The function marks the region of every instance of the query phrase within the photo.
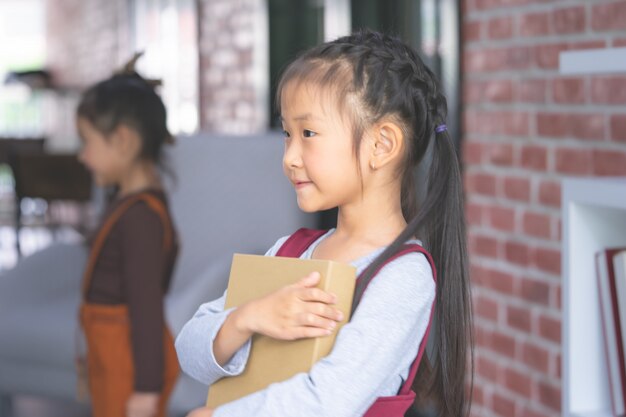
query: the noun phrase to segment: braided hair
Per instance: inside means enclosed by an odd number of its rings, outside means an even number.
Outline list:
[[[421,364],[414,386],[420,406],[434,406],[441,417],[456,417],[469,414],[469,402],[465,387],[469,359],[470,392],[473,372],[471,301],[468,274],[462,184],[459,161],[454,143],[444,126],[447,114],[447,103],[437,78],[413,49],[398,39],[387,35],[365,30],[310,49],[300,56],[285,69],[277,89],[277,108],[280,108],[280,98],[286,85],[304,83],[320,87],[321,91],[334,96],[342,117],[347,117],[352,124],[355,155],[358,161],[361,139],[366,129],[385,118],[393,120],[403,131],[406,146],[400,170],[402,211],[408,226],[366,270],[359,281],[363,284],[372,278],[374,271],[402,247],[405,242],[415,236],[419,237],[433,256],[437,272],[437,283],[434,330],[430,335],[431,351],[428,359]],[[427,176],[427,192],[424,201],[419,205],[414,181],[416,169],[430,148],[432,155]],[[364,291],[365,285],[357,284],[357,293]]]
[[[135,71],[134,67],[137,60],[141,54],[135,54],[131,60],[119,71],[109,78],[90,87],[83,95],[77,108],[77,116],[89,121],[99,132],[106,136],[114,132],[117,127],[123,124],[135,130],[141,139],[141,150],[139,154],[139,158],[163,165],[162,146],[167,143],[173,143],[173,138],[166,125],[166,109],[161,99],[155,90],[155,86],[161,83],[157,80],[145,79]]]

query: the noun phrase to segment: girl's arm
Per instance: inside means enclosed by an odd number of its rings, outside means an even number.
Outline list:
[[[120,220],[120,230],[122,234],[120,255],[122,264],[123,288],[129,310],[134,370],[134,391],[143,393],[150,392],[157,393],[161,391],[163,382],[163,365],[164,361],[163,340],[164,317],[163,296],[163,283],[166,266],[163,254],[163,245],[164,227],[159,216],[143,204],[137,204],[129,209]]]
[[[331,354],[314,365],[310,372],[299,374],[284,382],[272,385],[266,389],[219,407],[213,411],[213,417],[224,417],[250,415],[261,417],[296,415],[300,417],[354,417],[363,415],[377,397],[395,395],[404,379],[415,356],[429,320],[435,292],[435,286],[428,261],[422,254],[411,254],[402,257],[385,266],[370,285],[352,319],[339,333]]]
[[[331,306],[335,301],[335,297],[314,287],[319,282],[319,274],[314,273],[293,284],[267,296],[245,304],[236,309],[224,310],[225,296],[212,302],[202,305],[191,320],[183,327],[176,340],[176,347],[181,367],[185,373],[206,384],[210,384],[223,377],[238,375],[243,371],[249,355],[250,339],[254,332],[282,339],[293,339],[328,335],[342,318],[341,312]],[[287,237],[281,239],[265,254],[271,256],[281,247]]]

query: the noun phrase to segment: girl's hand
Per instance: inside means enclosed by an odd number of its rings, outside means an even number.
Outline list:
[[[194,410],[189,413],[186,417],[212,417],[213,413],[213,410],[206,407],[202,407]]]
[[[313,272],[296,283],[282,288],[277,291],[259,299],[250,302],[242,306],[241,319],[245,314],[248,329],[252,332],[262,334],[276,339],[291,340],[329,335],[343,317],[343,313],[332,306],[337,301],[336,296],[315,287],[320,279],[320,273]]]
[[[127,402],[126,411],[127,417],[151,417],[156,416],[158,411],[159,395],[158,393],[142,392],[134,392]]]

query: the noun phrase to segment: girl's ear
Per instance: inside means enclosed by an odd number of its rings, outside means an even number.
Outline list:
[[[120,154],[121,155],[130,159],[134,160],[139,153],[141,146],[141,139],[136,131],[124,124],[120,124],[113,132],[111,136],[111,141]]]
[[[386,121],[375,126],[373,133],[371,152],[369,164],[371,169],[376,170],[386,166],[395,161],[401,154],[404,144],[404,134],[401,128],[395,122]]]

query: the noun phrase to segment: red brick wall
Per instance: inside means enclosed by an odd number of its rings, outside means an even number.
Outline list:
[[[558,73],[559,51],[626,46],[626,1],[606,0],[463,0],[464,133],[463,146],[476,331],[476,366],[473,416],[554,417],[561,415],[561,262],[560,183],[565,176],[626,176],[626,73],[607,76],[563,76]]]
[[[126,0],[46,0],[47,43],[46,48],[47,64],[52,71],[56,82],[64,86],[86,86],[94,82],[111,76],[112,72],[130,57],[130,25]]]
[[[266,103],[259,100],[259,89],[255,87],[255,71],[263,70],[255,61],[255,37],[262,35],[257,20],[263,2],[256,0],[243,0],[234,2],[230,0],[199,0],[200,97],[201,107],[201,128],[206,131],[210,131],[234,134],[252,133],[267,130]]]

